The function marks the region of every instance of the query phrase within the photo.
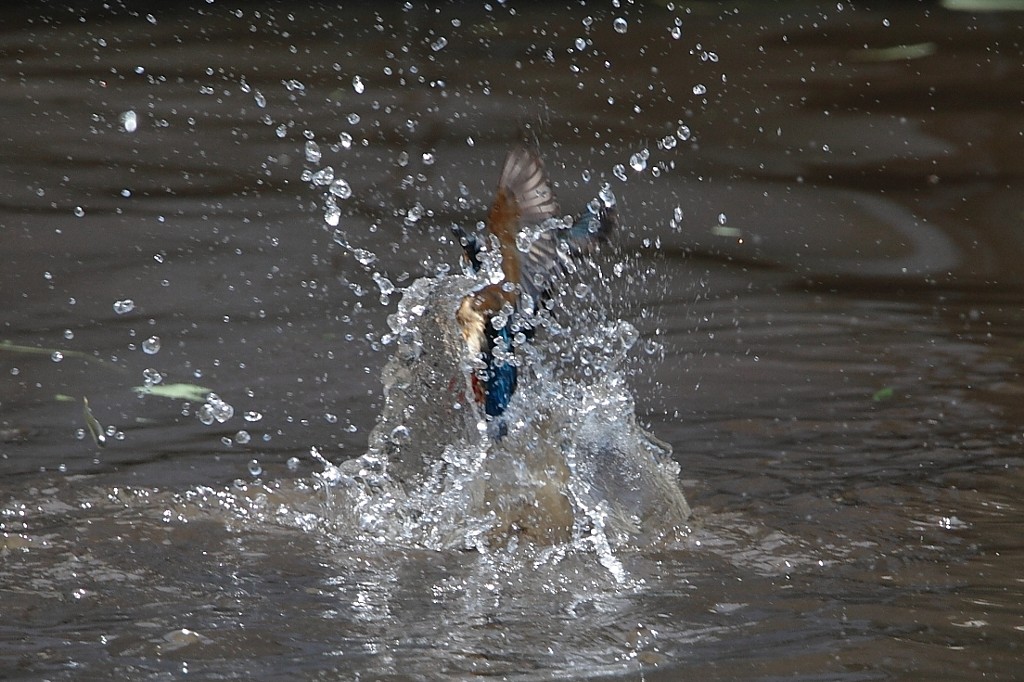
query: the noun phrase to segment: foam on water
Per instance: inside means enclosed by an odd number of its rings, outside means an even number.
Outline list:
[[[618,548],[645,547],[672,541],[684,533],[689,508],[677,483],[679,467],[671,458],[671,449],[638,426],[624,366],[639,333],[630,323],[610,317],[596,294],[607,287],[565,282],[549,304],[526,320],[536,330],[532,339],[517,350],[520,383],[504,418],[507,431],[501,438],[473,402],[469,381],[473,362],[457,327],[455,313],[463,296],[487,281],[486,267],[480,274],[419,279],[406,288],[383,341],[393,352],[383,371],[384,406],[371,433],[367,453],[336,466],[328,464],[319,477],[332,530],[342,535],[354,533],[376,542],[438,549],[515,547],[522,544],[570,547],[594,552],[603,565],[616,575],[622,571],[612,552]]]

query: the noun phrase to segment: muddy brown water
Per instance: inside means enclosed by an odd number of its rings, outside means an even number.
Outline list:
[[[985,3],[623,3],[486,3],[429,7],[201,3],[140,6],[33,3],[0,9],[0,245],[0,627],[0,676],[13,679],[317,678],[324,679],[576,678],[826,680],[1019,679],[1024,637],[1021,522],[1024,205],[1024,13],[985,10]],[[478,555],[347,544],[314,529],[274,521],[280,499],[317,515],[312,445],[337,462],[361,453],[380,407],[381,334],[398,295],[382,305],[374,272],[401,286],[457,261],[447,225],[473,225],[484,212],[503,152],[523,131],[540,146],[565,208],[580,206],[607,180],[619,198],[624,223],[617,246],[652,273],[615,304],[640,330],[634,389],[642,421],[672,446],[695,515],[687,546],[622,556],[630,587],[604,579],[585,555],[524,566]],[[199,401],[137,395],[149,369],[164,382],[204,386],[232,405],[235,416],[206,426]],[[302,176],[327,164],[350,186],[335,228],[324,223],[324,192]],[[88,435],[81,398],[111,435],[101,450]],[[311,139],[323,158],[306,160]]]

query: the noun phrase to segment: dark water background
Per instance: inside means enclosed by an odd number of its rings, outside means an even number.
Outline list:
[[[1024,205],[1024,13],[986,10],[983,3],[635,3],[619,2],[357,6],[207,2],[148,5],[31,3],[0,8],[0,343],[0,555],[0,677],[20,679],[163,679],[189,672],[207,678],[424,679],[485,675],[538,678],[890,680],[1019,678],[1024,632],[1021,521]],[[605,179],[616,191],[625,223],[618,246],[652,272],[613,304],[645,334],[636,353],[635,391],[642,420],[673,447],[695,515],[690,545],[622,557],[635,583],[627,590],[589,573],[585,556],[530,569],[476,556],[348,545],[275,519],[276,504],[315,515],[313,444],[336,462],[361,453],[379,408],[380,336],[397,297],[382,305],[374,273],[400,286],[457,261],[446,227],[480,219],[506,149],[524,129],[539,144],[566,210],[582,205]],[[234,407],[233,418],[204,426],[198,402],[137,395],[148,368],[164,382],[206,386]],[[327,164],[352,187],[335,228],[324,224],[324,191],[301,177]],[[82,396],[111,435],[102,450],[87,436]],[[365,266],[334,237],[377,256]],[[321,147],[321,162],[306,160],[310,139]],[[634,171],[629,158],[645,150],[646,168]],[[142,350],[151,335],[161,339],[157,354]]]

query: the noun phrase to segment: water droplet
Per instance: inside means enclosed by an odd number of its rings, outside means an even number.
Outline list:
[[[335,205],[330,205],[325,208],[324,215],[324,219],[327,224],[332,227],[337,227],[340,222],[341,210]]]
[[[305,143],[304,150],[306,160],[310,163],[316,164],[320,162],[322,155],[319,145],[313,141],[310,140]]]
[[[575,39],[574,46],[579,51],[583,51],[586,47],[586,40],[581,37]]]
[[[338,178],[333,181],[328,191],[334,196],[344,200],[350,198],[352,195],[352,189],[348,182],[344,179]]]
[[[136,131],[138,123],[136,112],[129,110],[124,112],[120,116],[120,121],[122,128],[125,132],[132,133]]]
[[[422,155],[422,160],[423,164],[429,166],[434,164],[436,159],[434,154],[430,152],[424,152]]]
[[[616,206],[616,198],[608,182],[603,182],[599,194],[599,198],[605,207],[611,208]]]
[[[613,27],[615,31],[621,34],[625,34],[628,29],[628,24],[626,18],[618,17],[613,20]]]
[[[535,236],[530,229],[521,229],[516,236],[515,240],[517,249],[523,253],[529,252],[535,240]]]
[[[643,154],[639,153],[635,153],[630,156],[629,163],[632,169],[637,172],[643,172],[647,167],[647,161]]]
[[[263,419],[263,415],[256,411],[246,411],[243,415],[244,420],[247,422],[257,422]]]
[[[163,379],[163,375],[157,370],[152,368],[148,368],[143,371],[143,379],[144,385],[149,386],[160,384]]]
[[[51,360],[56,363],[61,362],[64,358],[63,352],[57,351],[53,351],[51,355]]]
[[[237,444],[243,445],[248,444],[251,440],[251,436],[248,431],[244,430],[239,430],[235,435],[234,439]]]
[[[389,302],[389,297],[395,290],[395,286],[390,280],[379,273],[373,273],[373,280],[378,286],[381,292],[380,301],[382,305],[387,305]]]
[[[448,45],[448,40],[443,36],[439,36],[431,45],[431,49],[436,52],[441,50]]]
[[[142,350],[147,354],[152,355],[158,353],[161,346],[161,342],[159,336],[151,336],[142,343]]]
[[[323,186],[330,185],[334,180],[334,172],[333,167],[327,166],[311,174],[310,181],[317,186]]]
[[[365,90],[365,84],[360,75],[355,75],[352,80],[352,85],[353,89],[356,94],[363,94]]]
[[[222,400],[214,392],[207,395],[207,401],[200,408],[197,413],[199,418],[202,423],[209,425],[216,421],[219,423],[223,423],[230,419],[234,413],[233,407],[229,404]]]
[[[702,84],[695,84],[692,89],[693,94],[699,96],[706,94],[707,90],[706,86]]]
[[[85,214],[85,210],[80,206],[76,206],[73,210],[73,214],[77,217],[82,218]]]
[[[377,260],[376,254],[371,251],[361,248],[355,248],[352,252],[357,261],[363,265],[368,266]]]
[[[626,181],[627,177],[626,178],[625,166],[622,164],[615,164],[613,167],[613,175],[618,179],[622,181]]]
[[[113,305],[113,309],[116,314],[121,315],[126,314],[134,310],[135,305],[133,299],[125,299],[121,300],[117,300]]]
[[[689,127],[685,125],[680,125],[676,132],[676,136],[682,141],[688,140],[691,136],[691,131]]]
[[[289,471],[297,471],[300,465],[300,461],[298,457],[293,456],[287,460],[286,465]]]
[[[339,136],[339,141],[343,149],[347,150],[351,148],[353,143],[353,138],[351,134],[347,132],[342,132]]]
[[[73,330],[69,329],[66,329],[63,334],[63,337],[67,340],[71,340],[74,338],[74,334]]]
[[[675,148],[677,144],[677,140],[675,136],[671,135],[668,135],[661,139],[661,145],[663,149],[670,150]]]
[[[675,26],[670,29],[670,34],[673,39],[677,40],[681,38],[682,32],[680,27]]]
[[[347,120],[350,125],[355,125],[360,122],[361,118],[357,113],[353,112],[348,115]]]
[[[250,474],[254,477],[259,477],[263,472],[263,470],[257,459],[251,459],[248,464],[248,470]]]
[[[265,108],[267,104],[267,101],[264,95],[257,89],[254,94],[254,98],[256,105],[260,108]]]

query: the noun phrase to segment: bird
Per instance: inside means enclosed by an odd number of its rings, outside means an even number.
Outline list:
[[[574,260],[607,239],[617,225],[617,213],[614,196],[607,187],[571,222],[558,219],[559,207],[539,152],[521,143],[508,152],[500,174],[495,198],[487,216],[485,238],[470,234],[457,224],[452,227],[453,235],[462,247],[469,266],[476,273],[484,267],[482,254],[495,247],[500,258],[500,279],[478,287],[462,298],[456,312],[456,320],[471,358],[475,359],[477,368],[470,377],[472,397],[495,427],[492,431],[498,439],[508,431],[502,418],[518,386],[517,346],[534,335],[523,306],[535,311],[550,297],[551,289],[561,275],[575,271]],[[522,240],[526,227],[533,231]]]

